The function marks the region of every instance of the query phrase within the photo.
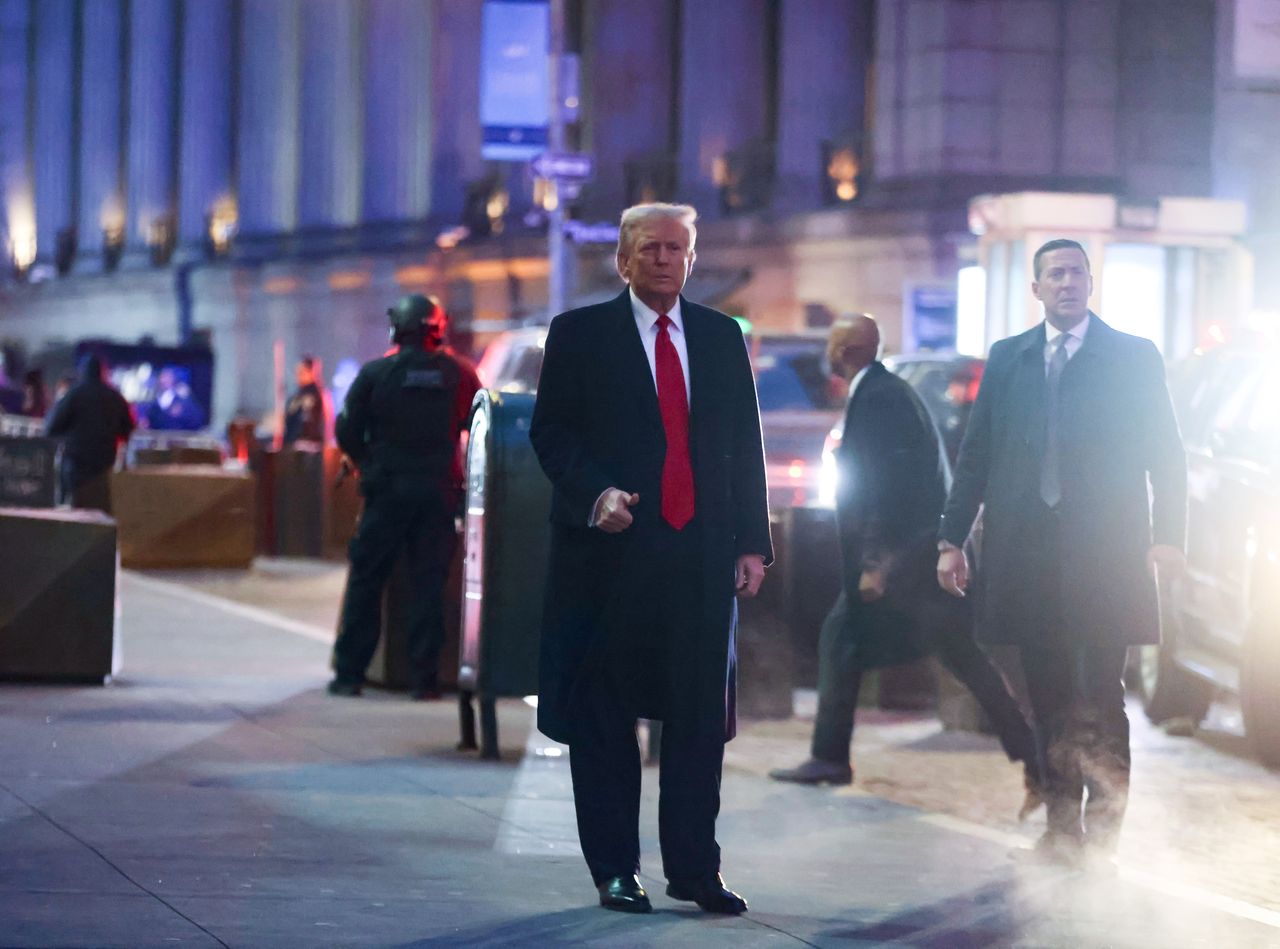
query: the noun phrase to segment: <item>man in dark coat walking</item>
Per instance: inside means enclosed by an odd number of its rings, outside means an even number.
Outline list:
[[[1166,385],[1162,359],[1152,342],[1116,331],[1087,309],[1093,283],[1084,247],[1071,240],[1053,240],[1035,252],[1032,291],[1044,306],[1045,322],[993,345],[961,450],[939,533],[938,580],[954,596],[966,594],[969,566],[962,548],[981,504],[985,507],[982,560],[975,591],[978,637],[986,642],[1019,644],[1046,777],[1048,829],[1031,854],[1048,861],[1073,864],[1090,855],[1107,856],[1115,848],[1127,799],[1130,759],[1122,677],[1127,647],[1160,642],[1155,576],[1165,583],[1184,567],[1186,480],[1185,457]]]
[[[135,428],[135,420],[130,406],[121,394],[104,379],[104,363],[97,354],[86,355],[80,366],[81,380],[59,399],[47,424],[47,435],[64,439],[62,466],[62,497],[74,507],[96,509],[111,514],[110,476],[120,446],[125,443]]]
[[[724,743],[734,735],[736,596],[755,596],[772,556],[760,421],[752,372],[741,329],[731,318],[679,296],[694,259],[696,211],[690,206],[657,204],[632,207],[622,215],[616,266],[629,287],[612,301],[560,314],[550,328],[529,437],[553,488],[551,547],[542,638],[538,722],[543,733],[569,745],[580,841],[603,907],[630,912],[649,912],[651,902],[637,878],[641,764],[635,731],[638,717],[662,721],[660,839],[668,895],[717,913],[742,913],[747,903],[723,885],[715,831]]]
[[[951,475],[939,434],[923,403],[908,383],[879,363],[880,333],[872,317],[859,315],[833,326],[827,354],[833,369],[850,380],[850,392],[837,459],[837,517],[844,571],[843,589],[820,633],[819,698],[810,758],[795,768],[773,770],[774,779],[809,784],[849,784],[853,778],[850,751],[859,688],[864,670],[933,654],[972,692],[991,719],[1009,760],[1023,762],[1029,791],[1038,784],[1033,733],[1000,673],[972,638],[969,603],[943,594],[934,580],[935,534]]]

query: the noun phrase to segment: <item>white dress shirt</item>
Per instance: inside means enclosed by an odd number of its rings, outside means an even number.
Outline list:
[[[634,290],[630,290],[630,298],[634,317],[646,354],[656,390],[657,381],[656,370],[656,344],[658,332],[657,322],[660,315],[637,297]],[[672,323],[668,330],[669,335],[680,361],[687,399],[691,403],[691,390],[687,342],[684,332],[679,297],[672,308],[667,314]]]
[[[1062,344],[1065,348],[1068,361],[1076,354],[1083,343],[1090,321],[1090,315],[1086,314],[1084,318],[1074,326],[1065,331],[1067,338]],[[1046,339],[1044,354],[1046,373],[1059,337],[1064,335],[1064,331],[1058,329],[1045,320]]]
[[[656,343],[659,330],[657,324],[660,314],[651,308],[638,298],[633,290],[629,290],[631,305],[636,324],[646,355],[656,391],[657,382],[656,367]],[[684,332],[679,297],[667,315],[673,324],[668,328],[668,333],[680,361],[687,400],[691,403],[691,391],[687,342]],[[588,518],[588,526],[595,526],[601,514],[601,502],[607,493],[607,489],[597,499]]]

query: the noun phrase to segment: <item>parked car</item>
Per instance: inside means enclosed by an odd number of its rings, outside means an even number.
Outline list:
[[[823,440],[838,419],[843,402],[843,386],[834,385],[825,360],[826,334],[750,334],[747,339],[758,387],[771,507],[777,509],[805,504],[817,500]],[[547,334],[546,327],[532,327],[503,332],[488,345],[477,368],[484,386],[498,391],[535,393]]]
[[[1160,588],[1164,645],[1143,650],[1140,663],[1142,693],[1148,716],[1157,723],[1178,716],[1200,721],[1218,689],[1239,695],[1247,735],[1257,755],[1269,765],[1280,766],[1280,352],[1273,349],[1219,350],[1195,356],[1171,373],[1171,389],[1188,456],[1188,570],[1183,578]]]
[[[948,352],[921,352],[887,357],[884,361],[886,367],[909,383],[925,404],[941,434],[950,462],[954,465],[973,404],[976,398],[985,365],[985,359]]]
[[[907,381],[921,398],[940,432],[950,463],[954,466],[985,366],[985,359],[948,352],[920,352],[886,357],[883,362],[887,368]],[[836,477],[835,453],[842,436],[843,416],[828,434],[823,450],[819,497],[819,503],[829,506],[834,505]]]

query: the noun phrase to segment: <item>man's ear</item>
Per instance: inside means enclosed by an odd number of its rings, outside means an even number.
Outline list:
[[[692,249],[689,253],[688,272],[691,273],[693,269],[696,258],[696,253]]]
[[[618,273],[624,281],[629,283],[629,276],[627,272],[627,263],[628,259],[623,253],[618,253],[615,258],[615,266]]]

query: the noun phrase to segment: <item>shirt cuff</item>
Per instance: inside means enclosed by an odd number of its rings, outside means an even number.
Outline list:
[[[590,528],[596,527],[600,516],[600,511],[603,500],[612,488],[606,488],[598,497],[593,506],[586,525]]]

